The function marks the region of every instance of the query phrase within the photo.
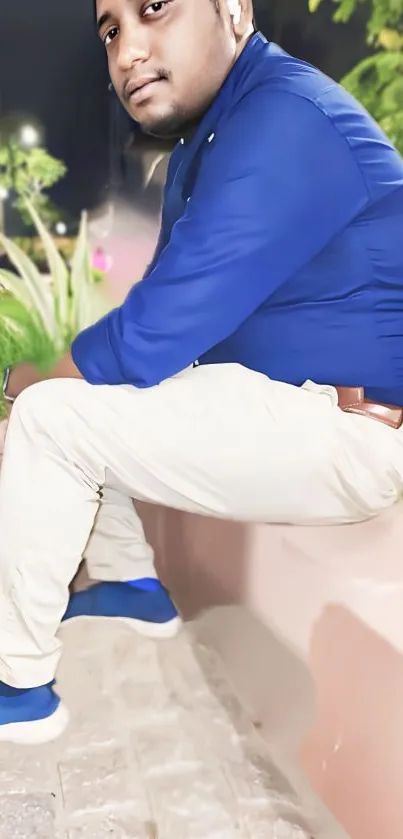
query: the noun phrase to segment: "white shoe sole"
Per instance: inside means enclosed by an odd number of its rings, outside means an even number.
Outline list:
[[[55,712],[46,718],[34,721],[5,724],[0,726],[0,742],[7,742],[19,745],[34,746],[45,744],[53,741],[57,739],[63,734],[67,727],[69,722],[69,713],[67,708],[64,704],[60,702]]]
[[[60,627],[76,622],[80,621],[93,621],[98,620],[117,621],[124,624],[142,636],[159,640],[170,639],[176,637],[182,628],[182,619],[178,616],[164,623],[155,623],[117,616],[115,617],[105,616],[81,615],[64,620]]]

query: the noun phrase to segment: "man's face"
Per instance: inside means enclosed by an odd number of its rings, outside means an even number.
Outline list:
[[[97,0],[97,17],[100,36],[106,48],[110,75],[114,87],[125,108],[146,132],[160,136],[178,136],[200,119],[216,95],[238,55],[240,42],[235,36],[225,0],[162,0],[155,2],[148,0]]]

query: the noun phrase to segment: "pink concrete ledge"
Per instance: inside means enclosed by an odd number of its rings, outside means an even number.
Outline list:
[[[217,648],[262,733],[292,777],[301,774],[352,839],[403,839],[403,830],[403,614],[403,501],[374,520],[358,525],[316,528],[239,524],[200,517],[146,505],[137,505],[151,543],[155,546],[160,573],[186,617],[192,619],[209,609],[208,640]]]

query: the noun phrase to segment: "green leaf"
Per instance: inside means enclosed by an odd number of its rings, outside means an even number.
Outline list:
[[[1,286],[18,300],[29,309],[32,307],[32,300],[25,285],[19,276],[12,272],[4,269],[0,269],[0,286]]]
[[[309,0],[309,10],[311,13],[315,13],[318,9],[321,4],[322,4],[323,0]]]
[[[23,325],[32,324],[34,319],[33,318],[29,308],[20,300],[8,293],[0,293],[0,319],[11,319],[13,323]],[[35,324],[36,329],[39,324]]]
[[[32,185],[32,192],[37,191],[39,185],[39,191],[50,188],[62,178],[65,176],[67,170],[65,164],[52,156],[43,148],[35,146],[26,152],[25,165],[28,182]]]
[[[35,207],[29,206],[30,210],[48,260],[52,283],[48,285],[45,278],[41,275],[35,265],[18,245],[4,236],[0,236],[0,241],[19,275],[4,270],[0,270],[0,370],[19,361],[31,361],[45,370],[49,369],[68,347],[76,334],[107,312],[111,305],[99,290],[101,286],[91,267],[86,214],[83,214],[70,271],[58,251],[55,243]]]
[[[34,264],[15,243],[4,235],[0,234],[0,243],[3,247],[8,257],[20,276],[25,285],[26,292],[28,293],[33,310],[36,311],[42,322],[43,327],[49,336],[58,339],[58,330],[55,317],[54,306],[52,295],[43,278]]]
[[[3,293],[0,297],[0,367],[4,370],[6,366],[11,366],[22,361],[30,361],[44,367],[50,359],[55,360],[55,352],[51,342],[44,331],[42,326],[35,321],[28,310],[19,301]]]
[[[25,204],[37,230],[42,242],[49,268],[54,288],[55,308],[58,321],[63,333],[65,333],[68,327],[69,307],[69,273],[66,264],[61,256],[51,235],[42,221],[32,202],[28,199],[25,199]]]
[[[61,179],[67,171],[64,163],[50,155],[45,149],[38,147],[25,149],[13,139],[9,139],[0,146],[0,164],[6,181],[5,185],[12,186],[18,195],[32,197],[51,187]]]

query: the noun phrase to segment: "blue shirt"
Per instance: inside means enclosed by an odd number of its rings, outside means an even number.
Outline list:
[[[307,379],[329,384],[365,387],[370,398],[403,406],[403,160],[370,116],[347,92],[316,69],[292,57],[257,34],[249,42],[190,141],[179,143],[171,157],[166,186],[160,239],[152,265],[143,280],[133,287],[124,303],[78,337],[72,347],[74,361],[85,378],[94,385],[130,383],[141,388],[153,386],[197,361],[204,363],[237,362],[277,380],[300,386]]]

